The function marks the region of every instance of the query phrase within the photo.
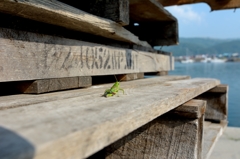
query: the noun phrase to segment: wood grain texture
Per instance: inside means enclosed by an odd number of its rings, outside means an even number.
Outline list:
[[[150,45],[146,42],[141,41],[133,34],[125,29],[119,24],[110,20],[104,18],[98,17],[78,9],[65,4],[56,0],[27,0],[29,1],[21,0],[4,0],[0,2],[0,12],[11,14],[30,19],[63,27],[74,30],[88,33],[120,41],[136,44],[143,46],[150,47]]]
[[[171,111],[171,113],[188,118],[193,118],[195,119],[200,118],[204,115],[206,108],[206,101],[202,100],[191,100],[187,102],[181,106],[180,106],[175,109]]]
[[[163,7],[158,1],[154,0],[131,0],[129,1],[130,7],[130,15],[131,21],[130,25],[126,27],[129,30],[136,35],[142,40],[146,41],[153,46],[174,45],[178,44],[178,24],[177,19],[173,16],[166,10]],[[140,24],[137,26],[135,26],[135,22],[136,23]]]
[[[164,6],[178,5],[187,4],[202,3],[202,2],[206,3],[210,6],[212,11],[215,10],[232,9],[239,8],[240,6],[240,1],[238,0],[157,0]]]
[[[126,49],[118,48],[102,45],[75,40],[62,38],[55,36],[51,36],[15,30],[10,29],[0,28],[0,82],[7,81],[33,80],[38,79],[60,78],[82,76],[104,75],[149,72],[165,70],[171,70],[170,62],[171,62],[170,56]]]
[[[108,84],[97,86],[93,86],[89,88],[85,89],[68,91],[66,92],[56,92],[49,94],[43,94],[37,95],[37,99],[34,95],[21,95],[4,96],[0,97],[0,110],[2,110],[14,108],[27,106],[40,103],[54,101],[77,97],[96,93],[103,94],[103,91],[110,88],[113,84],[111,83],[112,84]],[[158,77],[158,80],[154,80],[154,82],[153,83],[152,79],[147,79],[141,80],[141,82],[137,81],[121,82],[119,85],[125,89],[137,88],[138,87],[155,85],[160,84],[162,84],[168,81],[173,81],[184,80],[189,79],[189,76],[164,76],[162,77]],[[102,88],[102,90],[101,91],[97,91],[96,88]]]
[[[141,22],[160,21],[176,21],[176,18],[170,13],[156,0],[129,0],[130,10],[130,16],[133,21]]]
[[[210,156],[213,149],[219,138],[222,134],[224,130],[227,125],[227,123],[222,123],[218,124],[209,122],[204,122],[204,132],[203,149],[203,157],[204,159],[208,159]]]
[[[205,100],[207,101],[207,106],[205,115],[205,119],[214,121],[219,122],[223,120],[227,120],[228,110],[228,86],[226,85],[219,85],[207,92],[197,97],[196,99]]]
[[[47,101],[41,103],[28,105],[28,106],[2,110],[0,112],[0,123],[1,127],[17,134],[33,145],[34,150],[24,147],[14,146],[19,144],[18,141],[10,139],[12,136],[1,131],[0,140],[4,140],[9,142],[0,142],[0,156],[3,155],[7,157],[16,158],[20,154],[12,154],[13,149],[18,149],[22,156],[27,155],[23,152],[27,152],[34,154],[34,158],[38,159],[53,158],[85,158],[107,146],[159,116],[171,110],[221,83],[217,80],[213,79],[193,79],[167,82],[159,84],[161,78],[152,78],[126,82],[121,82],[129,86],[125,87],[122,83],[121,87],[125,90],[126,94],[119,97],[108,98],[102,97],[105,87],[92,87],[88,89],[78,90],[80,92],[77,96]],[[50,99],[55,95],[48,94],[47,98]],[[192,141],[185,137],[180,140]],[[64,93],[68,96],[71,91]],[[183,131],[189,132],[188,128]]]
[[[195,107],[195,110],[199,110],[206,105],[206,101],[194,100],[188,102],[169,112],[163,115],[151,122],[138,129],[106,148],[106,159],[134,159],[136,158],[141,159],[164,158],[171,158],[194,159],[202,159],[202,145],[203,123],[204,118],[203,117],[204,114],[199,111],[202,115],[197,119],[191,118],[197,113],[187,108],[191,107]],[[179,114],[179,110],[191,114],[192,114],[189,119],[187,115],[183,115]]]
[[[119,23],[124,26],[129,24],[129,0],[117,0],[119,1],[113,0],[105,0],[106,2],[106,6],[105,13],[104,11],[105,16],[109,16],[110,18],[111,19]]]
[[[92,0],[84,1],[66,0],[59,0],[59,1],[69,5],[95,15],[109,19],[110,19],[121,24],[122,25],[128,25],[129,23],[129,1],[127,0]]]
[[[71,77],[67,78],[51,79],[40,80],[30,81],[23,82],[19,83],[17,87],[20,92],[28,94],[37,94],[50,92],[64,90],[77,88],[84,87],[90,87],[92,84],[92,80],[91,76],[85,76],[81,77]]]

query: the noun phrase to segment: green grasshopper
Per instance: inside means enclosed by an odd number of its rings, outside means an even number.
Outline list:
[[[110,89],[106,89],[103,96],[106,97],[111,97],[118,93],[119,89],[120,90],[123,92],[124,95],[124,91],[121,87],[120,89],[120,82],[122,80],[118,81],[117,79],[115,75],[114,74],[116,81]]]

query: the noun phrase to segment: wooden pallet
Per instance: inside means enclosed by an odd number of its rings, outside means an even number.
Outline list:
[[[158,117],[216,86],[220,83],[217,79],[192,79],[173,81],[175,78],[163,76],[163,77],[154,78],[125,82],[121,82],[121,87],[125,90],[126,94],[108,98],[102,97],[103,91],[112,85],[99,85],[84,89],[48,94],[38,95],[38,97],[30,95],[20,95],[4,97],[0,98],[1,109],[0,114],[0,131],[2,135],[0,137],[1,156],[5,156],[8,158],[15,158],[21,155],[23,157],[48,158],[66,158],[70,157],[85,158],[127,135],[138,128],[148,123]]]
[[[12,0],[7,0],[0,2],[0,12],[6,13],[42,22],[59,26],[78,31],[92,34],[115,40],[131,43],[147,47],[151,47],[148,43],[149,41],[152,45],[163,45],[176,44],[178,39],[177,30],[176,19],[161,6],[158,2],[149,1],[148,4],[154,4],[152,10],[157,8],[157,12],[153,13],[156,16],[167,17],[167,20],[175,24],[165,24],[166,22],[162,23],[162,29],[154,28],[155,31],[159,32],[157,39],[161,38],[163,40],[158,40],[158,43],[154,42],[154,40],[147,38],[143,38],[143,40],[147,40],[148,42],[142,41],[136,36],[127,30],[117,23],[111,20],[111,12],[107,14],[109,19],[99,17],[83,11],[79,9],[56,0],[49,1],[47,0],[32,0],[28,1],[20,0],[16,1]],[[129,17],[129,14],[125,14],[128,7],[121,7],[121,3],[128,5],[128,1],[121,0],[116,6],[110,5],[109,7],[115,12],[119,11],[119,15],[121,18],[121,13],[124,13],[124,18],[119,19],[127,19],[126,16]],[[108,4],[111,4],[111,2],[105,3],[105,2],[100,5],[95,5],[100,8],[103,7],[103,10],[111,10],[106,8]],[[127,20],[120,20],[125,24]],[[85,6],[81,4],[77,6]],[[132,12],[136,12],[135,8]],[[159,21],[159,19],[155,19],[155,21]],[[165,27],[170,25],[173,27]],[[140,14],[142,12],[137,10]],[[169,36],[172,32],[174,34]],[[61,1],[65,2],[64,0]]]

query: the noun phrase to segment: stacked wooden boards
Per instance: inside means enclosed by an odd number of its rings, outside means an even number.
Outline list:
[[[190,142],[182,142],[175,146],[168,145],[171,153],[177,147],[182,149],[176,154],[180,155],[186,151],[183,147],[188,147],[191,152],[186,155],[195,158],[201,157],[202,127],[204,113],[203,109],[207,105],[205,101],[200,100],[197,105],[187,102],[198,96],[205,99],[204,93],[220,84],[216,79],[188,79],[188,77],[165,77],[127,82],[120,85],[126,90],[124,95],[119,94],[112,98],[106,98],[102,97],[103,92],[111,85],[103,85],[91,86],[93,76],[101,75],[116,75],[124,80],[142,79],[145,72],[166,72],[173,69],[173,60],[170,53],[157,52],[150,46],[176,44],[178,40],[177,23],[176,19],[164,9],[162,5],[155,0],[116,0],[115,5],[109,5],[114,1],[100,1],[90,0],[86,6],[93,6],[92,10],[87,8],[80,9],[74,5],[69,4],[64,0],[40,0],[5,0],[0,2],[0,16],[2,20],[0,27],[0,85],[20,83],[20,89],[24,88],[23,92],[34,93],[42,93],[82,87],[91,87],[90,88],[38,95],[12,95],[0,97],[0,158],[86,158],[120,140],[122,142],[123,137],[141,128],[146,124],[150,124],[164,114],[168,117],[169,111],[179,106],[183,106],[173,111],[181,116],[195,116],[190,120],[183,120],[179,122],[185,129],[169,128],[169,132],[178,132],[175,134],[184,134],[179,138],[173,138],[172,142],[186,138],[185,131],[190,132],[191,138]],[[223,103],[222,107],[225,112],[217,112],[214,120],[226,119],[226,112]],[[214,102],[209,105],[208,114],[216,106]],[[96,12],[99,3],[101,6],[100,13]],[[214,100],[219,99],[219,95],[213,95]],[[225,98],[228,93],[224,92],[221,97]],[[156,137],[154,128],[153,135],[148,137]],[[195,109],[186,110],[188,106]],[[166,121],[168,126],[173,122]],[[190,147],[193,141],[195,147]],[[2,91],[9,87],[3,87]],[[207,100],[211,102],[212,98]]]
[[[121,83],[121,87],[125,89],[125,95],[119,94],[119,97],[107,98],[102,97],[104,90],[112,85],[100,85],[85,89],[54,93],[35,96],[29,95],[18,95],[0,98],[1,104],[0,118],[1,132],[0,155],[6,158],[15,158],[20,156],[24,158],[85,158],[107,146],[154,119],[216,86],[219,85],[219,81],[214,79],[186,79],[186,76],[180,77],[167,77],[162,77],[146,79]]]
[[[0,12],[11,14],[30,19],[60,26],[70,29],[88,33],[101,36],[112,39],[122,41],[128,42],[149,47],[149,45],[145,42],[139,41],[138,37],[135,36],[120,25],[110,20],[92,15],[68,5],[67,5],[56,0],[49,1],[47,0],[32,0],[28,1],[22,0],[17,1],[13,0],[5,0],[0,2]]]
[[[169,55],[156,54],[143,51],[129,49],[119,48],[103,45],[81,41],[34,33],[9,29],[0,28],[0,81],[14,81],[27,80],[40,79],[59,78],[79,76],[89,76],[100,75],[119,74],[167,71],[172,69],[171,63],[173,61]]]
[[[143,41],[140,41],[137,36],[134,35],[130,32],[125,29],[119,24],[108,19],[98,17],[66,4],[55,0],[50,1],[46,0],[32,0],[28,1],[20,0],[16,1],[12,0],[5,0],[0,2],[0,12],[2,12],[19,16],[30,19],[60,26],[70,29],[88,33],[112,39],[135,44],[147,47],[150,47],[148,43]],[[159,22],[159,17],[165,21],[165,19],[176,22],[176,19],[162,7],[160,3],[155,0],[145,0],[152,11],[151,16],[147,18],[154,22]],[[117,8],[111,8],[112,10],[117,9],[119,14],[127,12],[124,7],[112,6]],[[133,12],[139,15],[142,15],[142,10],[134,10],[128,12]],[[156,30],[155,28],[156,33],[161,32],[159,33],[164,34],[164,28]],[[177,36],[177,26],[174,27],[176,28],[172,28],[172,32],[174,32],[174,35]],[[177,40],[175,36],[175,40],[168,39],[171,41],[175,42],[170,44],[176,44]],[[117,0],[123,3],[128,3],[128,1],[124,0]],[[148,38],[143,38],[143,40],[146,40],[151,43]],[[106,5],[113,2],[108,2],[101,5]],[[79,1],[79,6],[81,6],[81,3],[87,3]],[[145,32],[149,32],[151,30],[145,30]],[[129,15],[123,14],[128,17]],[[66,3],[70,3],[67,0]],[[158,43],[152,43],[153,45]],[[139,4],[140,6],[143,2]],[[158,45],[161,45],[159,42]],[[97,6],[100,8],[101,6]],[[166,38],[164,40],[168,40]],[[64,0],[61,1],[65,2]],[[131,2],[130,7],[131,9]]]
[[[166,10],[163,7],[161,3],[160,3],[156,0],[129,0],[130,8],[130,25],[125,27],[139,37],[141,40],[145,40],[153,46],[174,45],[178,44],[178,24],[177,19],[173,16]]]
[[[155,52],[149,44],[154,39],[147,39],[143,38],[144,41],[139,40],[140,35],[135,35],[126,29],[120,24],[113,18],[109,17],[100,17],[84,11],[59,1],[55,0],[51,1],[43,0],[44,1],[37,0],[23,1],[5,0],[0,2],[0,17],[2,17],[4,22],[0,26],[0,82],[21,81],[69,78],[88,76],[122,74],[168,71],[173,69],[173,59],[171,54],[163,54],[160,52],[151,53],[148,51]],[[153,22],[170,21],[175,23],[176,19],[169,13],[156,1],[143,1],[150,7],[145,10],[141,10],[131,9],[134,4],[130,1],[129,2],[119,0],[119,5],[112,7],[112,10],[123,12],[130,8],[129,18],[134,20],[141,19],[145,21],[149,19]],[[152,16],[140,16],[132,15],[133,12],[150,14]],[[177,25],[174,28],[174,43],[177,43]],[[159,35],[157,40],[162,39],[162,46],[167,40]],[[126,3],[129,4],[129,7],[119,7]],[[103,7],[109,7],[109,3],[103,3]],[[157,32],[167,33],[163,28]],[[95,42],[89,42],[89,36],[97,40],[90,40]],[[141,6],[140,2],[137,6]],[[68,33],[72,34],[69,37]]]

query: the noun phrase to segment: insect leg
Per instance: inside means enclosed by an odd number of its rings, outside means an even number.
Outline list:
[[[125,94],[123,89],[121,88],[118,89],[120,90],[124,93],[122,94]]]

